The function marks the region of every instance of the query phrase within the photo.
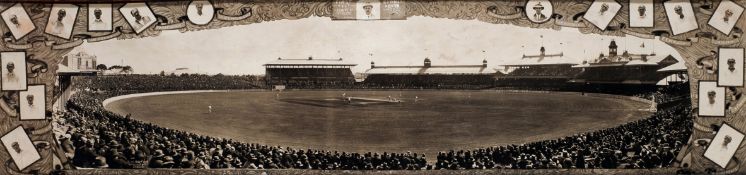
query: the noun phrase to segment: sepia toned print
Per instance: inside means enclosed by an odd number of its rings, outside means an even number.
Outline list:
[[[738,84],[743,55],[742,33],[737,11],[718,11],[726,3],[709,1],[451,1],[348,0],[330,1],[171,1],[167,2],[66,0],[53,3],[10,2],[0,6],[3,12],[17,4],[24,6],[33,26],[84,15],[89,17],[74,19],[68,38],[36,29],[18,40],[7,26],[0,26],[0,32],[6,34],[0,49],[1,73],[13,72],[19,83],[6,83],[10,76],[4,74],[0,102],[0,134],[21,128],[29,141],[9,140],[0,151],[0,172],[11,174],[450,174],[738,174],[743,171],[742,135],[724,129],[746,130],[744,87]],[[728,34],[698,20],[717,19],[736,23]],[[71,15],[69,10],[54,9],[64,4],[74,4],[86,14]],[[39,155],[32,161],[12,158],[31,151]],[[739,7],[742,1],[731,1]]]

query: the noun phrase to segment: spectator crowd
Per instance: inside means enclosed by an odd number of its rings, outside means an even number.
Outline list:
[[[511,145],[471,150],[452,151],[439,153],[435,167],[439,169],[476,169],[503,168],[526,169],[563,168],[656,168],[669,167],[674,162],[679,150],[691,133],[692,123],[689,117],[690,108],[684,103],[688,101],[678,101],[683,105],[674,105],[670,109],[660,110],[651,117],[619,126],[598,131],[579,134],[559,139],[542,141],[519,145]]]
[[[365,154],[317,150],[310,149],[306,150],[237,142],[232,140],[210,137],[166,128],[132,119],[128,116],[123,116],[104,110],[100,102],[109,95],[102,93],[80,92],[67,105],[68,112],[63,114],[64,123],[69,126],[60,143],[71,158],[75,167],[92,168],[195,168],[199,169],[222,168],[279,169],[293,168],[298,169],[320,169],[369,170],[379,169],[408,170],[420,169],[426,166],[424,155],[413,153],[365,153]]]
[[[240,142],[229,139],[212,137],[171,129],[140,121],[105,110],[101,102],[107,98],[125,94],[165,90],[230,89],[253,87],[258,79],[246,76],[151,76],[130,75],[118,76],[91,77],[76,79],[73,85],[78,91],[66,104],[67,111],[60,113],[59,123],[66,128],[59,136],[60,145],[76,168],[189,168],[204,169],[227,168],[270,169],[372,170],[467,169],[484,169],[499,168],[522,169],[555,168],[653,168],[668,167],[672,165],[679,150],[691,133],[692,125],[688,93],[680,93],[688,90],[688,84],[672,86],[652,94],[659,103],[657,112],[647,118],[627,123],[616,127],[550,140],[540,141],[518,145],[507,145],[471,150],[454,150],[439,153],[435,163],[428,164],[424,155],[416,153],[355,153],[274,146]]]

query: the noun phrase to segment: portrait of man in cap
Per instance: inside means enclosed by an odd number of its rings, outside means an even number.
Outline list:
[[[381,3],[380,1],[370,0],[366,0],[364,1],[360,1],[356,3],[356,13],[357,19],[362,20],[373,20],[380,19],[381,15]]]
[[[543,21],[547,19],[547,18],[548,17],[541,12],[545,9],[544,8],[540,1],[533,7],[534,13],[533,17],[535,21]]]
[[[523,9],[524,13],[529,20],[529,21],[537,23],[542,23],[550,20],[551,16],[553,13],[553,7],[551,2],[547,0],[530,0],[528,1],[527,1],[525,6]]]

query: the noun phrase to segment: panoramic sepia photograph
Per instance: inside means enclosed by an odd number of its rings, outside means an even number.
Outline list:
[[[535,0],[469,1],[347,0],[313,1],[131,1],[63,0],[54,3],[20,2],[0,3],[0,33],[4,33],[0,48],[0,137],[2,141],[0,174],[733,174],[746,173],[741,166],[746,155],[742,148],[746,126],[746,99],[741,97],[744,90],[744,48],[742,42],[744,1],[665,0],[615,0],[569,1]]]
[[[72,157],[73,165],[92,168],[101,167],[106,154],[116,154],[105,165],[118,168],[239,168],[262,169],[291,168],[371,170],[396,169],[572,168],[658,168],[671,166],[681,145],[687,141],[691,124],[685,114],[691,111],[685,104],[689,88],[679,53],[660,41],[630,37],[611,37],[582,34],[575,30],[522,29],[514,26],[486,24],[474,21],[457,21],[414,16],[406,21],[334,21],[322,18],[312,18],[183,34],[174,32],[142,40],[126,40],[84,44],[66,56],[60,67],[100,72],[93,76],[74,77],[71,86],[75,93],[67,104],[70,142],[94,152],[105,152],[98,157]],[[87,115],[112,116],[121,121],[91,118]],[[96,125],[84,125],[80,121],[100,123]],[[117,134],[110,136],[96,135],[103,132]],[[301,33],[293,32],[299,28],[309,29]]]

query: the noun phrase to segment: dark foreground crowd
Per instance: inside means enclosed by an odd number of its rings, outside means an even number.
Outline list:
[[[579,134],[559,139],[542,141],[519,145],[512,145],[472,150],[463,150],[440,153],[435,164],[435,169],[472,169],[495,168],[530,169],[559,168],[655,168],[668,167],[673,164],[680,148],[691,134],[692,122],[689,117],[690,108],[685,104],[689,100],[681,100],[679,105],[674,105],[667,109],[659,110],[652,117],[632,122],[616,127],[588,133]]]
[[[166,128],[132,119],[127,116],[121,116],[104,110],[100,103],[105,94],[96,94],[88,92],[80,92],[67,105],[68,112],[64,114],[64,122],[74,128],[67,131],[68,138],[64,136],[61,142],[63,149],[71,155],[73,163],[76,167],[99,168],[196,168],[200,169],[221,168],[278,169],[317,169],[370,170],[376,169],[393,170],[412,170],[425,168],[426,164],[424,155],[413,153],[367,153],[363,154],[331,151],[295,149],[264,145],[243,143],[226,139],[215,138]]]
[[[307,149],[307,150],[238,142],[231,140],[200,135],[166,128],[136,120],[107,111],[102,107],[102,101],[107,98],[124,94],[154,91],[162,87],[152,87],[148,84],[139,84],[133,88],[121,88],[126,86],[98,82],[97,78],[83,79],[88,84],[97,84],[94,91],[85,86],[75,85],[79,92],[67,103],[66,110],[58,121],[67,128],[60,138],[60,144],[76,168],[114,168],[118,169],[141,168],[194,168],[198,169],[231,168],[266,169],[380,170],[461,169],[481,169],[502,168],[521,169],[554,168],[655,168],[671,166],[680,148],[691,133],[692,123],[690,116],[688,93],[677,95],[670,93],[655,93],[656,101],[666,102],[658,105],[658,111],[650,117],[615,127],[593,132],[579,134],[554,140],[548,140],[518,145],[510,145],[471,150],[461,150],[438,153],[436,162],[428,164],[423,154],[411,153],[353,153]],[[172,76],[170,88],[182,90],[186,89],[176,86],[181,82],[189,84]],[[684,87],[671,86],[683,90],[688,90],[688,86]],[[106,79],[105,81],[122,81],[118,79]],[[221,88],[229,89],[235,84],[226,83],[231,86]],[[156,81],[139,78],[144,82]],[[658,92],[672,91],[664,89]]]

